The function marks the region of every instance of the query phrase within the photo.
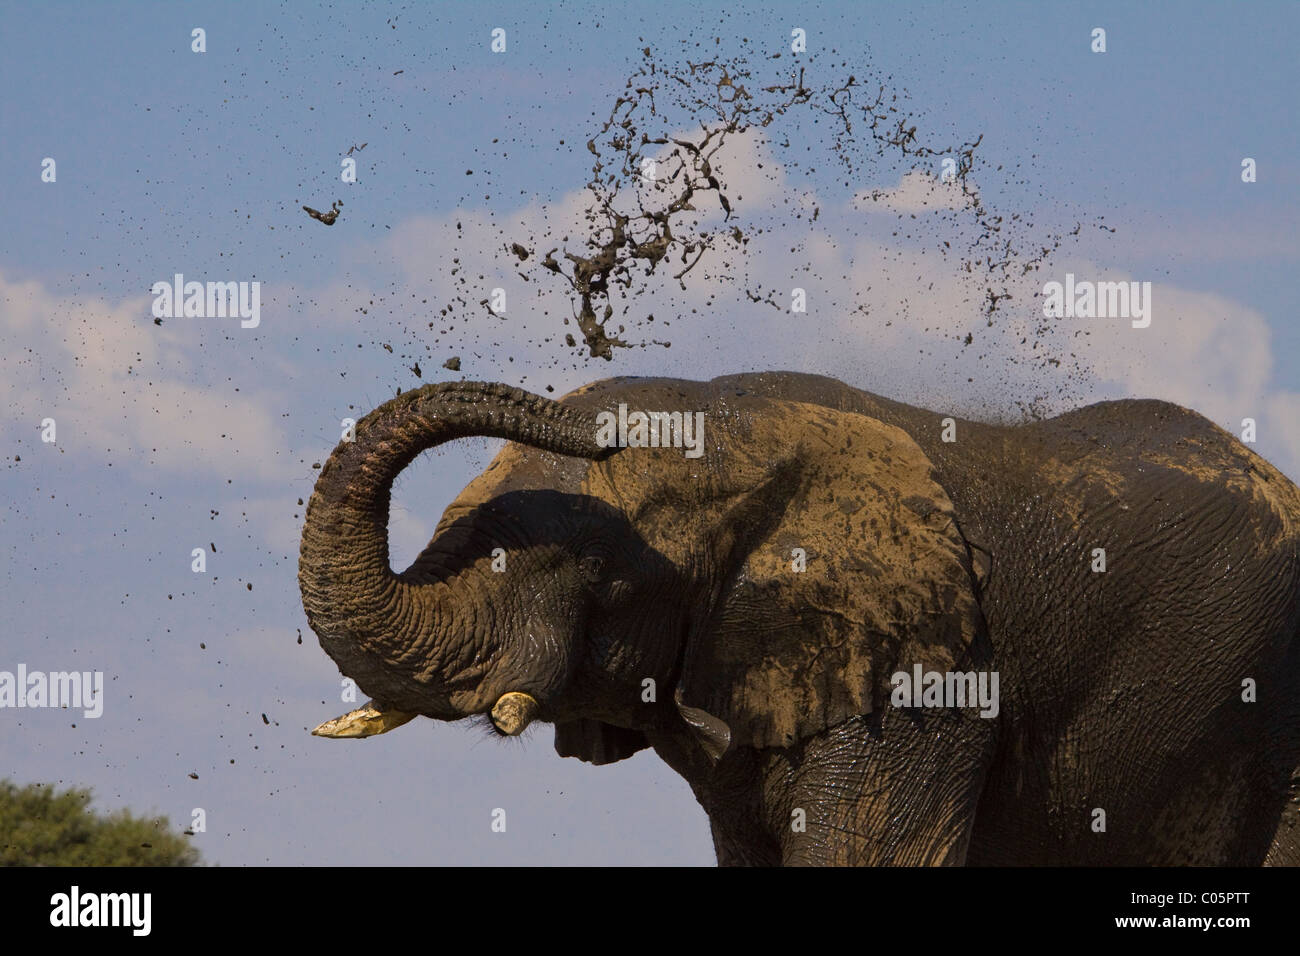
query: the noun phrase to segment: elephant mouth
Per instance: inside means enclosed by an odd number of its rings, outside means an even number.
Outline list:
[[[385,733],[403,725],[415,718],[419,714],[386,707],[372,700],[355,710],[319,725],[312,731],[312,735],[335,739],[358,739]],[[512,691],[502,695],[493,707],[489,715],[493,728],[502,736],[517,736],[525,730],[537,715],[540,705],[535,698],[524,692]]]

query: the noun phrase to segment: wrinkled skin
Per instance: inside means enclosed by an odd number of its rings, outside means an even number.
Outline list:
[[[518,733],[531,719],[555,723],[558,753],[605,764],[650,747],[688,781],[709,817],[720,864],[1300,864],[1300,492],[1274,468],[1196,413],[1159,401],[1106,402],[1028,426],[998,427],[956,419],[956,441],[942,440],[944,413],[908,407],[818,376],[768,372],[696,382],[648,379],[604,380],[554,402],[501,386],[437,385],[402,396],[368,416],[322,471],[304,529],[299,577],[309,621],[329,654],[375,701],[372,709],[321,731],[339,736],[379,733],[419,715],[446,720],[487,713],[502,733]],[[393,574],[387,563],[388,492],[394,476],[424,448],[473,433],[512,440],[447,510],[428,548],[405,573]],[[599,448],[593,416],[623,402],[632,410],[705,412],[704,457],[688,460],[680,448]],[[891,700],[891,674],[922,670],[998,673],[1000,702],[996,718],[973,707],[897,708]],[[1093,571],[1094,549],[1105,549],[1105,572]]]

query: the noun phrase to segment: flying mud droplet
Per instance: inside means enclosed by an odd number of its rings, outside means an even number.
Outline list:
[[[330,210],[324,213],[305,205],[301,207],[312,218],[322,223],[327,226],[332,226],[338,218],[342,201],[335,201],[331,206]]]

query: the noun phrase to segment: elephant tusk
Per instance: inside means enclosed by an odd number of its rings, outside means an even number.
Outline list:
[[[372,700],[368,702],[360,708],[321,724],[311,731],[312,735],[330,738],[362,738],[384,733],[402,725],[415,718],[419,714],[392,709],[386,709]]]
[[[508,692],[500,697],[491,712],[490,717],[495,728],[501,733],[508,736],[517,736],[531,723],[540,705],[532,696],[522,692]]]

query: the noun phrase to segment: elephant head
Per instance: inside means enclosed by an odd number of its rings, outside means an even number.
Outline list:
[[[904,432],[870,417],[693,383],[658,380],[617,380],[586,387],[557,402],[503,386],[470,383],[431,385],[393,399],[357,423],[354,441],[341,443],[322,470],[305,516],[299,574],[304,609],[326,652],[374,701],[316,730],[324,736],[368,736],[422,715],[447,721],[487,713],[500,733],[515,734],[536,718],[557,724],[556,749],[599,764],[617,760],[649,745],[647,735],[679,734],[714,763],[735,747],[783,747],[881,707],[892,673],[916,666],[944,670],[967,661],[982,626],[967,549],[927,458]],[[448,508],[427,548],[405,572],[394,573],[387,562],[387,520],[392,481],[422,450],[474,434],[506,438],[512,443]],[[704,412],[708,430],[698,459],[675,447],[603,447],[597,415],[620,402],[639,408]]]
[[[474,435],[505,437],[534,448],[595,461],[609,452],[595,443],[595,424],[583,413],[507,387],[469,384],[433,386],[397,397],[358,422],[355,441],[343,441],[322,469],[308,508],[302,541],[299,580],[308,622],[343,672],[375,699],[364,708],[316,729],[326,736],[365,736],[390,729],[419,714],[447,720],[490,711],[502,732],[517,733],[563,688],[572,668],[572,639],[584,610],[577,599],[601,557],[599,535],[583,533],[606,522],[590,513],[595,502],[545,491],[499,495],[448,519],[420,558],[401,575],[389,567],[387,526],[392,481],[422,451],[456,438]],[[511,594],[494,581],[508,547]]]

